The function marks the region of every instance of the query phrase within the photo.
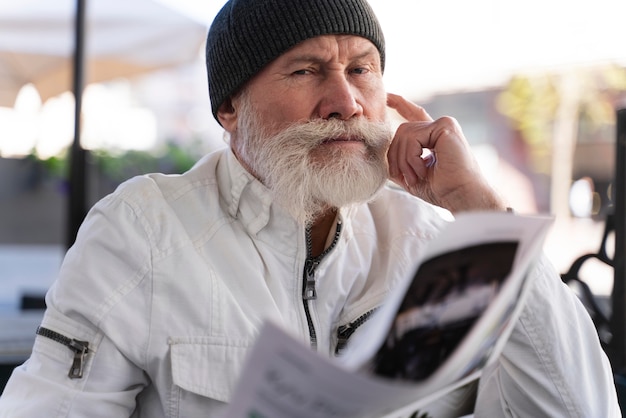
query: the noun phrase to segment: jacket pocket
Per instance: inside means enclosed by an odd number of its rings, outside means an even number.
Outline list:
[[[171,352],[171,360],[173,381],[174,385],[186,391],[222,402],[227,402],[230,398],[245,361],[246,356],[254,341],[242,340],[235,340],[222,337],[172,337],[169,341]]]

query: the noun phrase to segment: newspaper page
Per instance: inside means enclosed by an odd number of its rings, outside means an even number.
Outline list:
[[[339,359],[324,358],[271,323],[265,325],[247,363],[224,418],[271,418],[308,417],[312,418],[357,417],[400,417],[403,410],[408,416],[442,396],[478,377],[482,368],[500,352],[522,307],[528,286],[529,271],[541,250],[551,219],[546,217],[481,212],[460,215],[441,232],[415,267],[414,274],[394,289],[376,314],[352,336],[349,345]]]

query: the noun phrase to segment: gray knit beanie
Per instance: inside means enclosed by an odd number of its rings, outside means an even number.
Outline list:
[[[268,64],[287,50],[303,41],[317,36],[331,34],[345,34],[361,36],[371,41],[379,50],[383,69],[385,58],[385,48],[383,34],[377,19],[367,0],[229,0],[216,16],[208,33],[206,48],[206,60],[208,76],[209,92],[213,115],[217,120],[217,112],[221,104]]]

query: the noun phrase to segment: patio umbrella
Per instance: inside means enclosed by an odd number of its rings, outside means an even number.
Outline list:
[[[72,89],[75,97],[75,118],[74,139],[70,153],[69,190],[66,241],[68,247],[73,243],[79,227],[87,211],[86,192],[86,156],[80,142],[80,121],[83,84],[140,74],[176,65],[196,59],[206,34],[206,26],[181,15],[161,4],[150,0],[92,0],[87,5],[85,0],[25,0],[20,2],[5,2],[0,4],[0,105],[12,106],[21,87],[30,82],[37,88],[42,100]]]
[[[160,3],[150,0],[93,0],[86,3],[84,32],[85,62],[84,82],[89,83],[136,75],[186,62],[196,58],[206,34],[206,26],[187,17]],[[8,1],[0,2],[0,106],[12,106],[21,87],[28,83],[33,83],[43,100],[72,89],[76,0],[21,0],[14,2]]]

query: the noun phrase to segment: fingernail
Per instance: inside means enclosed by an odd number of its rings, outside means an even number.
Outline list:
[[[429,153],[431,154],[426,155],[423,159],[427,168],[429,168],[436,164],[437,161],[436,156],[434,152]]]

